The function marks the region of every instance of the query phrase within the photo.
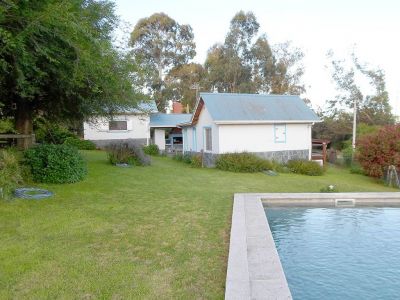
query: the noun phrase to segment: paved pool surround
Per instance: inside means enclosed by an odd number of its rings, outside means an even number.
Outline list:
[[[226,281],[225,299],[292,299],[286,279],[265,214],[264,207],[281,206],[301,207],[305,206],[312,207],[359,206],[382,206],[386,207],[395,206],[400,207],[400,193],[275,193],[253,194],[235,194],[234,199],[227,274]]]

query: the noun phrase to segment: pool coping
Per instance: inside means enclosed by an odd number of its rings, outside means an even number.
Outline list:
[[[304,206],[319,207],[334,207],[338,199],[346,201],[352,201],[355,206],[400,206],[400,192],[390,192],[388,193],[235,193],[234,198],[228,262],[225,295],[225,299],[292,299],[290,291],[268,223],[263,206],[285,206],[300,207]]]

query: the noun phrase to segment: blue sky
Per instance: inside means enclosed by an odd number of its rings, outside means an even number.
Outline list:
[[[260,32],[265,32],[269,39],[270,43],[279,43],[290,39],[295,46],[302,48],[306,55],[304,62],[306,69],[304,80],[307,87],[307,95],[315,107],[323,105],[326,99],[334,97],[335,91],[326,66],[328,62],[326,58],[327,51],[332,48],[339,58],[349,54],[355,45],[357,54],[361,60],[384,69],[386,73],[387,85],[391,99],[391,103],[398,115],[400,112],[400,1],[390,0],[338,0],[334,1],[310,0],[252,0],[244,1],[232,0],[228,1],[204,0],[198,1],[188,0],[184,1],[172,0],[149,0],[143,1],[115,0],[117,12],[123,20],[130,23],[132,28],[140,18],[146,17],[156,12],[164,12],[181,24],[190,24],[194,31],[197,55],[194,60],[200,63],[204,62],[208,50],[213,44],[223,41],[229,27],[230,20],[239,10],[250,11],[254,12],[260,24]]]

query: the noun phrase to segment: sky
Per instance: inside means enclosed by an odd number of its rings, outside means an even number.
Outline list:
[[[329,61],[326,57],[328,50],[332,49],[337,58],[348,58],[353,49],[362,62],[366,62],[372,66],[381,68],[385,71],[387,87],[394,112],[400,116],[400,1],[392,0],[249,0],[197,0],[145,0],[115,0],[117,13],[123,21],[128,22],[131,31],[138,20],[157,12],[164,12],[181,24],[190,24],[193,29],[196,45],[197,54],[193,61],[203,64],[209,48],[216,43],[223,42],[229,28],[230,19],[240,10],[253,12],[260,24],[259,33],[266,33],[270,44],[281,43],[290,40],[294,46],[300,47],[305,54],[304,63],[306,73],[303,78],[307,91],[305,96],[311,100],[314,108],[323,107],[326,100],[334,98],[337,93],[327,68]]]

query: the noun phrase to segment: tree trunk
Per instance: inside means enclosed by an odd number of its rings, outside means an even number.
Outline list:
[[[15,117],[15,126],[18,134],[31,135],[33,134],[33,112],[29,104],[25,102],[19,102],[17,105]],[[17,147],[21,149],[26,149],[31,146],[33,142],[33,138],[21,138],[17,140]]]

